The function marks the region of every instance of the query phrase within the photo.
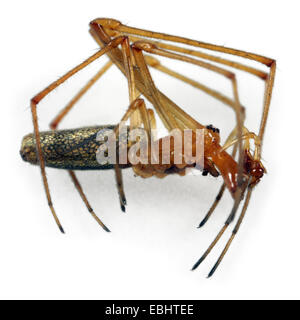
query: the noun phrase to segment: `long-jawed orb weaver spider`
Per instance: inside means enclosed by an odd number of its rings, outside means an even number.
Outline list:
[[[113,165],[101,165],[96,160],[96,151],[100,144],[96,142],[97,132],[101,129],[113,129],[115,133],[119,133],[119,126],[90,127],[71,130],[56,131],[59,124],[75,104],[94,83],[113,65],[114,63],[127,78],[129,91],[129,106],[121,121],[130,121],[129,130],[143,127],[149,136],[156,127],[154,110],[146,108],[145,101],[139,96],[143,96],[154,105],[155,111],[169,132],[175,129],[183,130],[188,129],[194,131],[201,128],[204,133],[204,156],[203,175],[210,174],[214,176],[222,175],[224,182],[211,208],[198,227],[203,226],[212,214],[221,199],[225,189],[229,190],[234,200],[233,207],[224,225],[212,243],[194,266],[193,271],[205,259],[234,219],[240,203],[244,201],[238,220],[224,249],[208,276],[212,276],[229,248],[243,221],[254,187],[266,172],[261,162],[262,145],[270,104],[276,69],[276,61],[272,59],[252,53],[175,36],[129,27],[114,19],[99,18],[90,22],[90,33],[101,48],[100,50],[50,85],[31,99],[31,110],[33,119],[34,133],[23,138],[21,155],[24,160],[40,166],[46,195],[51,212],[60,230],[64,232],[53,206],[45,170],[45,166],[67,169],[75,185],[90,213],[105,230],[110,231],[95,214],[87,199],[73,170],[108,169],[114,167],[121,208],[125,211],[126,201],[122,178],[122,167],[118,162]],[[220,143],[219,130],[213,127],[200,124],[159,90],[153,81],[149,67],[157,69],[186,83],[190,84],[232,108],[235,113],[236,125],[223,147]],[[39,132],[37,106],[49,93],[86,66],[105,54],[110,58],[109,62],[90,80],[50,124],[51,132]],[[240,103],[236,77],[234,73],[222,67],[229,67],[249,73],[265,81],[263,108],[259,131],[257,135],[250,131],[244,126],[245,110]],[[161,56],[185,62],[209,70],[226,78],[231,84],[233,99],[224,95],[219,92],[163,66],[153,55]],[[175,147],[173,142],[169,151],[171,163],[145,164],[138,163],[131,166],[135,173],[144,178],[152,176],[163,177],[170,174],[185,174],[184,168],[192,166],[184,161],[179,167],[173,160],[172,155]],[[171,42],[218,52],[256,61],[270,68],[267,72],[236,62],[199,51],[170,44]],[[250,149],[250,140],[254,141],[255,149],[253,153]],[[233,150],[231,155],[225,150],[233,145]],[[163,157],[161,148],[159,148],[159,158]],[[196,142],[192,141],[192,149]],[[161,144],[164,138],[158,140]]]

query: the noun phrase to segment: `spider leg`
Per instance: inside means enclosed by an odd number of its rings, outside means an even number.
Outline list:
[[[58,114],[51,122],[49,126],[52,130],[56,130],[58,126],[63,119],[70,111],[74,106],[81,98],[100,78],[112,65],[112,61],[108,61],[86,84],[70,101]],[[70,176],[76,188],[80,195],[88,210],[92,216],[96,221],[105,231],[110,232],[110,231],[104,224],[95,213],[90,204],[86,196],[74,171],[68,170]]]
[[[205,128],[202,126],[194,119],[185,112],[171,100],[161,92],[157,90],[159,92],[161,103],[168,108],[172,108],[172,112],[178,117],[182,118],[187,128],[190,127]],[[137,89],[155,106],[156,101],[151,94],[151,93],[144,83],[144,79],[139,68],[135,66],[134,69],[134,76]],[[90,31],[96,42],[102,47],[103,47],[112,40],[104,31],[102,27],[97,24],[91,24],[91,29]],[[125,76],[125,67],[124,65],[121,51],[118,49],[114,49],[108,55],[115,64],[121,71]],[[161,119],[168,130],[172,130],[167,121],[163,116],[158,110],[156,110]]]
[[[37,111],[37,106],[43,98],[60,85],[72,76],[85,67],[109,51],[113,48],[118,46],[122,41],[124,37],[119,37],[114,39],[106,46],[93,55],[77,66],[68,72],[63,76],[51,84],[31,99],[31,108],[34,130],[38,158],[45,191],[48,202],[49,207],[56,222],[61,232],[64,233],[64,230],[58,218],[52,202],[47,178],[45,168],[45,164],[43,156],[38,122]]]
[[[139,69],[144,80],[145,85],[147,89],[150,93],[154,101],[154,106],[158,114],[169,131],[176,128],[180,128],[181,124],[177,121],[171,110],[164,105],[161,101],[159,93],[156,88],[152,78],[145,60],[144,55],[141,49],[134,44],[131,46],[132,50],[137,66]]]
[[[232,234],[228,241],[227,242],[222,252],[217,261],[211,270],[208,275],[208,278],[212,276],[222,261],[229,248],[237,233],[245,216],[246,211],[248,207],[252,193],[253,188],[252,187],[248,187],[248,191],[246,197],[241,213],[237,222],[232,232]]]
[[[105,225],[102,221],[95,213],[93,209],[90,205],[80,184],[77,177],[74,172],[75,171],[70,170],[68,171],[72,180],[82,199],[91,215],[97,222],[105,231],[110,232],[110,231]]]
[[[140,106],[140,104],[133,104],[136,100],[136,95],[137,93],[135,81],[133,69],[133,59],[131,51],[128,37],[125,37],[122,42],[122,55],[125,72],[126,77],[128,82],[129,98],[130,106],[128,110],[129,114],[126,113],[124,118],[120,121],[125,121],[130,117],[130,129],[132,130],[135,125],[139,123],[140,119],[137,106]],[[124,212],[126,211],[125,207],[127,203],[124,190],[122,172],[117,162],[114,166],[117,185],[119,196],[121,210]],[[119,130],[119,126],[117,126],[115,130]]]
[[[231,222],[233,221],[238,208],[245,190],[248,186],[248,190],[245,202],[242,211],[235,228],[234,228],[232,236],[226,245],[220,257],[209,275],[209,277],[213,275],[214,272],[218,266],[221,262],[238,230],[245,214],[249,203],[253,188],[251,185],[251,179],[250,177],[237,191],[239,194],[235,198],[235,200],[233,208],[223,227],[220,231],[215,239],[208,248],[205,252],[192,268],[194,271],[205,259],[214,247],[224,233]],[[245,137],[244,151],[245,150],[249,151],[250,149],[249,141],[250,137]],[[212,213],[215,207],[213,205],[212,208],[204,219],[201,223],[200,226],[204,224]],[[226,141],[228,142],[232,141],[235,135],[235,131],[234,129]],[[235,153],[236,149],[236,145],[235,143],[233,153]],[[258,147],[256,145],[256,150]],[[222,191],[222,187],[220,191]]]
[[[265,81],[265,87],[264,96],[263,109],[260,126],[259,135],[262,142],[269,110],[274,83],[276,68],[276,60],[268,58],[258,55],[242,51],[215,45],[207,44],[199,41],[197,45],[194,40],[184,39],[185,38],[175,37],[172,36],[170,37],[182,39],[183,41],[177,41],[169,39],[171,41],[179,42],[187,44],[212,50],[239,56],[247,59],[251,59],[258,62],[264,64],[270,68],[269,73],[250,67],[246,65],[225,59],[224,59],[201,52],[180,47],[160,42],[154,41],[150,41],[158,47],[161,48],[194,56],[198,57],[232,67],[233,68],[252,74]],[[129,37],[133,41],[144,40],[144,38],[136,37]],[[191,41],[189,44],[183,40],[187,40]],[[261,147],[259,151],[259,157],[261,154]],[[152,37],[156,38],[155,36]]]
[[[128,82],[129,98],[130,106],[121,121],[124,122],[130,119],[130,130],[138,128],[142,122],[150,138],[151,131],[150,122],[146,108],[143,100],[137,98],[138,90],[137,92],[136,85],[133,67],[133,57],[128,37],[125,37],[121,43],[122,47],[122,55],[125,72],[126,77]],[[119,193],[120,205],[123,212],[125,212],[126,199],[124,191],[123,182],[122,172],[117,162],[114,167],[117,184]],[[119,128],[119,126],[117,126],[115,131],[116,135]]]
[[[203,227],[209,219],[215,210],[221,199],[224,193],[225,189],[225,183],[223,183],[214,201],[209,210],[203,219],[200,223],[198,227],[199,228]]]
[[[194,265],[191,270],[195,270],[206,258],[211,251],[213,249],[224,233],[233,220],[238,209],[240,203],[242,199],[242,193],[243,195],[245,189],[248,184],[248,181],[246,185],[246,183],[244,183],[244,188],[240,188],[236,191],[239,193],[237,197],[235,199],[233,207],[227,219],[224,224],[224,225],[219,232],[216,237],[209,246],[208,248],[200,258]]]
[[[215,62],[224,65],[234,68],[238,70],[244,71],[254,75],[264,80],[267,78],[267,73],[261,70],[247,66],[247,65],[243,64],[233,61],[208,54],[202,52],[189,49],[177,46],[171,45],[167,43],[155,41],[151,40],[150,42],[154,44],[158,47],[162,49],[166,49],[167,50],[185,54],[196,57]],[[129,36],[130,40],[134,42],[138,41],[145,40],[145,38],[139,37]],[[124,33],[117,33],[120,35],[124,35]]]
[[[58,125],[74,106],[89,89],[95,84],[108,69],[112,66],[112,62],[110,61],[109,61],[87,82],[85,86],[80,89],[80,90],[70,101],[58,114],[51,122],[50,124],[50,128],[54,130],[56,129]]]
[[[202,228],[211,216],[219,203],[224,193],[225,189],[225,184],[223,183],[214,201],[206,215],[199,225],[198,228]],[[235,139],[236,135],[236,127],[230,134],[226,140],[225,144]],[[235,142],[232,152],[232,157],[235,158],[237,150],[237,145]]]
[[[157,45],[170,50],[184,53],[196,56],[229,66],[255,75],[259,77],[265,81],[265,86],[263,108],[260,124],[259,134],[258,135],[262,142],[269,111],[276,69],[276,60],[260,55],[241,50],[231,48],[212,44],[177,36],[136,28],[124,25],[119,21],[113,19],[103,18],[98,18],[93,21],[93,23],[98,23],[111,32],[118,32],[124,34],[133,35],[141,37],[151,38],[173,42],[223,53],[248,59],[264,64],[269,68],[269,73],[267,74],[259,70],[225,59],[197,52],[196,51],[177,47],[162,43],[158,43]],[[261,155],[261,149],[257,152]]]
[[[208,87],[205,85],[187,77],[177,72],[166,67],[160,63],[160,61],[153,57],[148,55],[149,56],[145,56],[146,63],[150,66],[170,76],[178,79],[200,90],[222,102],[230,107],[235,111],[235,103],[232,99],[213,89]],[[138,41],[144,38],[133,37],[129,36],[130,41]],[[267,73],[257,71],[260,77],[263,78],[267,77]],[[160,48],[166,48],[163,43],[155,42],[150,42],[156,44]],[[187,50],[183,48],[177,47],[176,48],[180,49],[184,49],[182,52],[187,53],[184,51]],[[114,34],[123,35],[118,32],[114,32]],[[94,39],[99,43],[98,38]],[[189,53],[194,51],[188,50]],[[181,51],[177,49],[177,52],[181,52]],[[251,70],[254,68],[250,68]],[[223,59],[220,60],[223,61]]]
[[[220,257],[210,273],[209,276],[210,278],[216,269],[221,262],[238,230],[245,215],[250,199],[252,193],[253,187],[251,183],[252,178],[251,177],[238,189],[239,195],[235,199],[234,207],[233,208],[223,227],[215,239],[206,251],[194,266],[192,270],[196,269],[204,260],[216,244],[223,234],[229,225],[233,220],[236,212],[240,203],[245,190],[248,187],[246,198],[244,205],[237,223],[234,229],[231,237],[227,243]],[[243,148],[245,152],[250,152],[250,144],[249,140],[254,138],[255,142],[255,155],[260,145],[259,138],[255,134],[251,133],[245,128],[242,130],[247,133],[243,136],[244,143]],[[234,148],[233,152],[235,153],[237,144],[237,142],[235,138],[236,129],[234,129],[228,138],[225,144],[230,145],[232,141]],[[209,214],[207,219],[206,216],[200,225],[201,227],[209,217]],[[212,212],[207,213],[211,214]]]
[[[121,125],[123,125],[129,118],[131,122],[132,120],[133,128],[141,128],[142,124],[147,134],[148,141],[150,141],[151,133],[152,135],[152,130],[150,129],[155,129],[155,119],[152,110],[146,108],[145,103],[143,99],[137,98],[130,104],[127,110],[121,119],[119,125],[116,126],[114,131],[116,136],[119,134]],[[141,118],[132,118],[134,114],[134,113],[138,112],[140,117]],[[138,120],[136,119],[140,119],[139,122],[134,122]]]
[[[147,110],[150,123],[151,129],[153,131],[152,134],[154,134],[156,129],[157,129],[156,121],[155,117],[154,112],[152,109],[148,108]],[[156,141],[156,136],[155,139]]]
[[[235,101],[230,98],[213,89],[208,87],[205,85],[187,77],[168,68],[161,64],[160,61],[151,56],[145,56],[146,63],[153,68],[162,72],[168,75],[184,82],[202,91],[220,101],[234,110],[235,110]]]

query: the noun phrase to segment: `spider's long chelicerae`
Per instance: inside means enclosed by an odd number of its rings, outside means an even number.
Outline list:
[[[261,162],[262,143],[269,110],[276,68],[275,60],[252,53],[175,36],[129,27],[113,19],[98,18],[90,22],[90,32],[101,48],[100,50],[31,99],[31,108],[33,119],[34,133],[23,138],[21,153],[24,160],[40,166],[45,190],[49,206],[57,224],[62,232],[64,232],[53,206],[45,170],[45,166],[67,169],[77,189],[91,214],[105,230],[110,231],[95,214],[87,199],[73,170],[108,169],[114,167],[121,207],[125,211],[126,201],[123,186],[121,169],[126,166],[118,164],[112,165],[102,165],[96,161],[96,151],[101,143],[95,139],[100,129],[108,129],[109,126],[57,131],[57,126],[74,105],[95,82],[114,64],[118,67],[128,80],[129,96],[130,104],[121,122],[130,121],[129,130],[142,127],[146,132],[148,137],[152,137],[152,130],[156,128],[155,111],[169,132],[175,129],[182,131],[189,129],[194,133],[200,128],[203,133],[203,153],[204,159],[202,168],[204,176],[209,173],[214,176],[221,175],[224,181],[215,201],[199,226],[203,226],[211,215],[222,197],[224,190],[228,189],[234,200],[233,207],[223,227],[215,239],[193,268],[197,268],[213,248],[233,220],[241,202],[244,201],[241,211],[231,236],[219,258],[209,274],[210,277],[219,265],[239,229],[246,212],[254,187],[266,172]],[[202,125],[178,106],[158,89],[152,79],[149,67],[157,69],[186,83],[190,84],[232,108],[236,116],[236,125],[225,144],[221,146],[218,128]],[[90,80],[50,124],[51,132],[39,132],[37,113],[37,106],[44,97],[77,72],[105,54],[110,58],[109,62]],[[262,115],[258,134],[249,131],[244,125],[244,109],[240,104],[235,74],[225,68],[227,67],[246,72],[264,80],[265,86]],[[233,98],[228,97],[217,91],[165,67],[153,55],[182,61],[211,71],[225,77],[231,83]],[[169,163],[162,162],[164,156],[162,146],[167,137],[158,139],[158,163],[137,163],[131,165],[136,174],[145,178],[152,176],[162,177],[172,174],[184,175],[186,168],[196,166],[184,161],[180,165],[175,162],[173,154],[176,147],[173,143],[168,151]],[[268,67],[270,71],[266,72],[246,65],[200,51],[196,48],[201,48],[253,60]],[[147,108],[141,95],[154,105],[155,112]],[[250,140],[254,141],[255,151],[250,150]],[[119,126],[111,126],[115,133],[119,132]],[[192,150],[196,147],[197,140],[192,139]],[[233,145],[232,155],[225,151]],[[188,49],[177,44],[187,45],[195,48]]]

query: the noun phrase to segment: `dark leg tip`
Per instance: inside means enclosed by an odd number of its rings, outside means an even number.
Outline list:
[[[212,269],[209,273],[207,277],[207,279],[211,278],[213,275],[215,271],[215,269]]]
[[[203,227],[206,223],[207,222],[207,218],[204,218],[201,222],[198,227],[199,228]]]
[[[122,203],[121,205],[121,209],[125,214],[126,210],[126,209],[124,205]]]
[[[192,271],[193,271],[198,267],[194,266],[193,266],[191,270]]]
[[[198,268],[198,267],[202,262],[204,259],[202,256],[195,264],[192,268],[191,271],[193,271]]]
[[[209,273],[207,277],[207,278],[211,278],[217,269],[221,261],[222,260],[218,260]]]
[[[103,229],[107,232],[112,232],[104,225],[103,224]]]
[[[63,228],[61,227],[63,226],[59,226],[59,228],[62,234],[65,234],[65,232]]]

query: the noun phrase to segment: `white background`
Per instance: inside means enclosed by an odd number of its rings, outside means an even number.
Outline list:
[[[299,240],[300,219],[299,210],[299,130],[299,22],[297,1],[141,1],[29,1],[2,2],[0,10],[1,39],[1,121],[0,292],[0,298],[57,299],[276,299],[299,298],[300,275]],[[145,180],[134,177],[131,169],[123,173],[128,203],[126,214],[120,212],[113,172],[80,172],[78,176],[94,209],[112,230],[110,234],[104,232],[89,215],[66,172],[52,169],[47,170],[55,207],[67,234],[60,234],[48,209],[38,168],[22,162],[19,153],[22,136],[33,130],[29,105],[30,98],[40,90],[97,50],[97,46],[88,33],[88,22],[97,17],[113,17],[128,25],[169,33],[258,53],[274,58],[279,62],[270,114],[264,142],[263,160],[268,172],[255,191],[244,223],[228,254],[213,278],[207,281],[206,277],[230,233],[196,272],[191,272],[190,268],[203,252],[223,224],[232,204],[228,193],[203,231],[196,228],[211,204],[222,180],[194,175]],[[116,123],[125,111],[128,101],[125,79],[115,67],[103,77],[62,123],[61,128],[77,127],[87,125]],[[159,87],[203,124],[213,124],[221,129],[222,139],[234,123],[234,116],[228,108],[194,89],[154,72],[153,75]],[[50,94],[39,106],[40,127],[44,130],[55,115],[107,59],[103,58]],[[247,108],[247,126],[257,132],[261,109],[263,82],[250,75],[238,73],[241,101]],[[229,85],[226,81],[199,69],[171,62],[177,69],[230,95]]]

